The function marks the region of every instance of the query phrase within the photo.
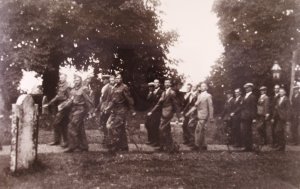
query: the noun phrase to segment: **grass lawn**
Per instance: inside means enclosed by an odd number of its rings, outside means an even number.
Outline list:
[[[95,153],[89,152],[87,153],[39,155],[40,164],[28,172],[15,175],[8,173],[8,166],[9,157],[0,157],[0,169],[3,170],[0,175],[0,188],[22,188],[26,189],[39,188],[111,188],[270,188],[275,189],[296,188],[300,187],[300,152],[281,153],[277,152],[264,153],[259,155],[252,153],[239,153],[217,152],[191,153],[171,155],[155,153],[156,154],[120,154],[113,156],[103,153]]]

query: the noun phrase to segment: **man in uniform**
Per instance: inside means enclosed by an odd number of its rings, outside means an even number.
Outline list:
[[[272,122],[273,122],[275,126],[274,131],[275,135],[275,139],[274,141],[276,142],[274,146],[275,150],[280,151],[284,151],[286,142],[285,139],[285,127],[288,122],[289,122],[290,114],[290,102],[287,96],[286,97],[286,92],[284,88],[280,88],[279,93],[279,98],[275,106],[273,116]]]
[[[299,133],[298,135],[299,129],[299,125],[300,107],[300,99],[299,86],[295,86],[294,88],[294,92],[292,98],[292,113],[291,124],[292,140],[293,144],[297,145],[299,142]]]
[[[242,146],[241,137],[241,111],[242,97],[242,93],[240,88],[238,88],[234,90],[234,94],[235,96],[234,100],[233,109],[232,113],[230,115],[232,118],[232,128],[233,126],[232,132],[234,147],[240,147]]]
[[[157,103],[154,107],[147,115],[150,117],[156,111],[161,108],[162,110],[161,119],[159,128],[159,132],[160,146],[159,150],[161,151],[176,152],[180,149],[179,148],[173,141],[171,131],[171,127],[170,123],[172,119],[175,112],[177,113],[177,117],[179,118],[179,109],[176,97],[175,91],[171,89],[171,81],[166,79],[164,83],[165,87],[165,91],[162,93],[161,97]]]
[[[111,86],[114,86],[115,84],[115,76],[114,75],[110,75],[109,82]]]
[[[189,117],[185,117],[184,115],[183,125],[182,123],[183,137],[183,144],[188,144],[190,143],[191,135],[190,131],[188,127]],[[185,115],[187,113],[190,102],[190,98],[192,94],[191,89],[192,91],[192,84],[188,83],[187,86],[187,90],[184,96],[184,103],[182,114]]]
[[[128,111],[128,109],[132,111],[132,115],[135,116],[134,107],[133,108],[134,103],[133,98],[132,99],[128,86],[123,83],[121,75],[118,75],[115,79],[115,84],[112,90],[111,99],[111,100],[108,106],[105,110],[107,112],[111,112],[107,122],[108,136],[108,147],[110,152],[123,151],[128,151],[128,145],[126,133],[126,115]]]
[[[208,120],[212,122],[213,120],[213,109],[212,96],[207,92],[208,88],[207,84],[205,83],[201,83],[199,88],[202,92],[198,95],[196,103],[195,104],[186,115],[187,116],[188,116],[196,110],[197,110],[197,114],[198,122],[195,131],[195,145],[192,150],[207,150],[207,148],[205,138],[205,133],[207,125]]]
[[[53,123],[54,133],[54,141],[49,145],[57,145],[61,144],[62,147],[67,147],[67,143],[68,143],[67,137],[68,127],[67,128],[68,122],[68,118],[70,109],[67,107],[62,109],[58,108],[58,112],[56,113],[55,118]],[[69,97],[71,88],[70,87],[67,81],[67,75],[62,73],[60,73],[60,81],[59,81],[57,94],[49,103],[44,105],[44,107],[46,107],[55,103],[56,104],[60,107]]]
[[[223,111],[221,115],[221,117],[224,123],[224,128],[227,140],[227,144],[233,144],[233,135],[232,137],[233,123],[231,114],[233,111],[234,103],[233,92],[231,90],[227,90],[229,91],[226,91],[226,102],[225,102]]]
[[[110,76],[108,75],[103,75],[101,79],[102,79],[103,85],[104,85],[101,90],[101,94],[98,107],[97,108],[100,112],[100,127],[102,130],[104,135],[102,144],[107,145],[107,128],[106,124],[110,114],[108,113],[110,112],[105,111],[108,106],[111,99],[112,90],[113,86],[110,83]]]
[[[82,85],[82,79],[79,75],[74,75],[74,87],[71,91],[70,93],[70,97],[69,102],[65,105],[67,106],[71,106],[70,119],[69,117],[70,121],[68,127],[68,149],[63,152],[69,153],[72,152],[76,150],[83,151],[88,151],[88,145],[86,137],[86,135],[84,127],[84,119],[86,116],[88,111],[87,111],[89,107],[93,107],[93,103],[88,94],[87,91],[86,87]]]
[[[256,132],[259,136],[258,135],[259,141],[259,145],[263,145],[267,144],[268,140],[267,139],[267,122],[270,117],[270,112],[269,108],[270,105],[269,98],[267,95],[267,87],[263,86],[259,88],[261,94],[258,100],[257,105],[257,115]]]
[[[244,98],[243,99],[241,109],[241,129],[242,133],[243,145],[245,147],[244,151],[251,151],[253,150],[252,133],[252,123],[256,121],[253,119],[255,119],[257,111],[256,109],[257,109],[256,99],[252,92],[253,90],[254,85],[251,83],[246,83],[244,86],[246,93]]]

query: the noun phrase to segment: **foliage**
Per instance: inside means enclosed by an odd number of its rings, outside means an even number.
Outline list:
[[[265,85],[270,87],[277,81],[273,81],[271,69],[274,61],[278,61],[282,69],[282,76],[279,82],[287,86],[289,85],[289,81],[291,69],[291,64],[292,54],[295,49],[295,45],[299,39],[300,28],[297,28],[297,20],[299,16],[299,6],[296,6],[296,0],[255,0],[251,1],[241,0],[216,0],[213,10],[219,18],[220,37],[225,51],[213,68],[213,70],[209,79],[214,87],[219,89],[223,87],[228,89],[241,87],[247,82],[252,82],[257,86]]]
[[[33,70],[44,76],[44,92],[50,97],[55,94],[55,88],[58,77],[58,70],[60,65],[73,65],[80,69],[85,69],[90,65],[95,68],[95,74],[100,72],[109,73],[120,72],[123,76],[126,83],[134,83],[139,86],[156,78],[163,78],[167,75],[168,69],[166,53],[168,53],[168,48],[177,37],[176,33],[172,32],[165,32],[160,31],[161,22],[157,16],[153,8],[157,1],[149,1],[146,7],[142,0],[116,0],[112,1],[106,0],[55,0],[51,1],[45,0],[38,1],[30,0],[0,0],[1,42],[1,49],[0,54],[2,62],[0,70],[2,74],[8,69],[12,70],[9,76],[4,75],[2,80],[9,81],[15,81],[17,86],[19,78],[11,78],[14,74],[22,69]],[[8,87],[6,84],[1,87]]]

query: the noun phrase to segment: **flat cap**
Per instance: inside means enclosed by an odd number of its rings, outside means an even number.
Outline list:
[[[232,90],[229,90],[225,91],[225,94],[233,94],[233,91]]]
[[[100,77],[103,79],[109,79],[110,77],[110,75],[105,74]]]
[[[258,89],[261,91],[267,91],[267,87],[266,86],[262,86]]]
[[[154,87],[155,86],[154,82],[149,82],[148,85],[149,87],[152,86]]]
[[[295,89],[300,89],[300,86],[296,85],[292,88]]]
[[[254,87],[253,83],[247,83],[242,87],[246,88],[250,87],[253,88]]]

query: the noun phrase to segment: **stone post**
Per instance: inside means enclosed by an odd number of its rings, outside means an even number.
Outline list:
[[[25,94],[19,97],[16,103],[12,105],[12,126],[11,155],[10,170],[13,172],[23,169],[28,169],[34,163],[37,158],[38,134],[38,105],[35,105],[32,96]]]

